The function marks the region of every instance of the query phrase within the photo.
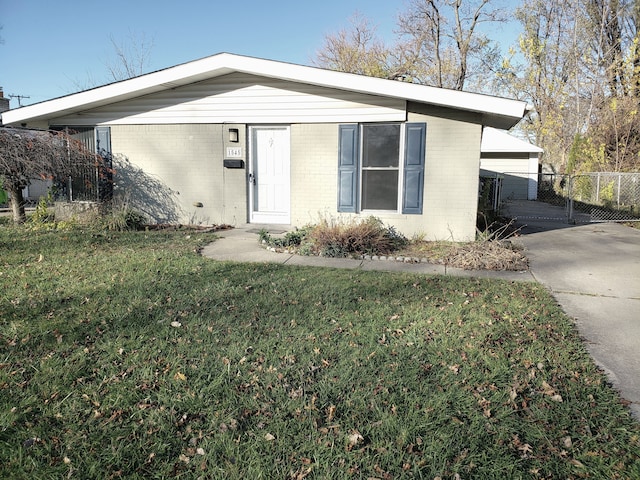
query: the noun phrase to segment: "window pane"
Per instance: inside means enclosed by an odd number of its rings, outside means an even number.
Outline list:
[[[391,210],[396,211],[398,207],[398,170],[363,170],[362,175],[362,209],[379,210]]]
[[[365,125],[363,128],[363,167],[399,167],[400,124],[384,124],[382,125]]]

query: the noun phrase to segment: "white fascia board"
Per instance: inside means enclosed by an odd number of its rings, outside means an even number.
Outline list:
[[[117,82],[20,108],[2,113],[2,121],[5,125],[14,124],[25,121],[31,121],[54,116],[62,116],[145,95],[178,87],[186,84],[229,73],[234,70],[219,67],[213,71],[203,72],[196,69],[201,65],[194,65],[195,61],[186,64],[180,65],[130,79]],[[217,57],[208,57],[212,59]]]
[[[137,77],[9,111],[2,113],[2,122],[7,125],[53,117],[58,117],[108,104],[181,86],[234,72],[239,72],[325,87],[395,98],[502,117],[515,126],[528,110],[525,102],[491,96],[364,76],[293,64],[225,53],[222,53]]]

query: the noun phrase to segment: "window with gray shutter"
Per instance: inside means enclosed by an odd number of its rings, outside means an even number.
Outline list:
[[[426,123],[378,123],[361,125],[351,124],[339,126],[338,205],[338,212],[383,211],[401,212],[405,214],[421,214],[423,209],[424,187],[424,171],[426,147]],[[405,143],[401,148],[403,134]]]

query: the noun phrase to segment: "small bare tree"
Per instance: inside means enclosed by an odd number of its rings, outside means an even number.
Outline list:
[[[66,178],[90,166],[96,166],[101,160],[99,156],[89,150],[80,142],[72,138],[66,132],[42,131],[1,127],[0,132],[0,175],[3,181],[3,187],[10,196],[13,218],[15,223],[25,223],[26,217],[22,191],[35,179],[45,179]]]
[[[375,36],[375,29],[367,19],[357,14],[351,19],[351,27],[325,37],[325,43],[316,56],[316,64],[330,69],[462,90],[473,80],[476,89],[481,90],[490,83],[487,79],[493,75],[492,64],[497,63],[497,46],[483,31],[487,24],[498,25],[506,21],[504,11],[494,7],[495,0],[408,0],[406,10],[399,15],[397,22],[397,38],[394,44],[387,46]]]
[[[119,42],[112,36],[109,37],[114,50],[115,59],[106,63],[105,65],[113,81],[119,81],[135,77],[147,73],[150,60],[150,55],[153,48],[153,40],[149,40],[144,34],[137,35],[130,32],[128,40]]]
[[[73,89],[76,91],[86,90],[110,82],[123,81],[149,72],[151,54],[154,44],[153,39],[148,39],[144,33],[136,34],[130,32],[128,37],[123,40],[118,40],[112,36],[109,37],[113,50],[113,54],[108,59],[103,62],[106,72],[103,79],[96,75],[96,72],[86,71],[86,79],[70,79],[73,84]]]

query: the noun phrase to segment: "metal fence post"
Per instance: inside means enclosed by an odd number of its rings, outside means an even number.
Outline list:
[[[570,175],[568,178],[567,203],[568,201],[568,220],[567,218],[568,224],[575,223],[574,219],[573,206],[574,208],[573,201],[573,182],[574,176]]]
[[[619,172],[618,174],[618,179],[617,198],[617,207],[620,208],[620,201],[621,183],[621,178],[622,176]]]

